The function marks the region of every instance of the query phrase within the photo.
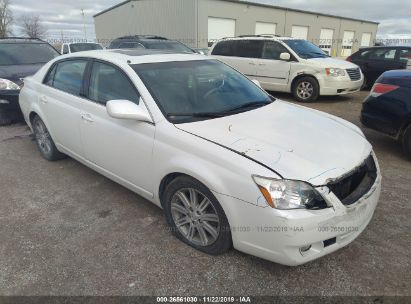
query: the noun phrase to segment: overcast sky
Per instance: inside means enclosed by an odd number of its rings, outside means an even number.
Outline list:
[[[264,3],[325,13],[380,22],[379,33],[379,38],[411,38],[411,1],[407,0],[297,0],[251,0],[249,1]],[[49,38],[60,38],[63,32],[64,37],[84,38],[83,18],[80,9],[84,9],[86,29],[87,35],[89,39],[95,39],[93,15],[99,12],[123,1],[123,0],[20,0],[11,0],[12,4],[11,8],[15,17],[14,34],[19,35],[20,31],[18,25],[21,16],[27,14],[32,14],[39,15],[42,19],[48,31]]]

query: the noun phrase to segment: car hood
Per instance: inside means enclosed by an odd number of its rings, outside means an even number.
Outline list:
[[[177,128],[224,146],[258,162],[268,167],[286,179],[302,180],[317,186],[326,184],[332,180],[336,179],[357,167],[370,155],[372,148],[358,127],[346,121],[328,114],[277,100],[277,101],[267,106],[247,112],[221,118],[175,125]]]
[[[22,82],[21,78],[22,79],[28,76],[30,76],[36,73],[44,64],[45,63],[38,63],[40,64],[18,65],[0,66],[0,78],[7,79],[12,81],[15,82],[20,85]]]
[[[332,58],[326,57],[328,58],[316,58],[306,59],[308,62],[315,63],[316,66],[319,66],[325,68],[336,68],[347,69],[358,68],[358,66],[348,61]]]

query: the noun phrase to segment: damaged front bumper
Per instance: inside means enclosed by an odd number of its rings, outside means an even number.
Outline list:
[[[377,176],[369,191],[351,205],[344,205],[338,197],[325,186],[318,189],[331,207],[320,210],[299,209],[295,210],[280,210],[269,207],[259,207],[234,198],[216,194],[217,198],[224,203],[225,210],[228,216],[231,228],[234,248],[246,253],[281,264],[292,266],[303,264],[335,251],[347,245],[357,238],[370,222],[379,200],[381,189],[381,176],[377,167]]]

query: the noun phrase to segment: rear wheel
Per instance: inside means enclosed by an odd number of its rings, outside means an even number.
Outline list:
[[[196,180],[186,176],[182,176],[175,179],[167,186],[163,198],[163,203],[167,222],[175,236],[184,242],[198,250],[211,254],[220,254],[228,250],[232,246],[231,233],[228,221],[222,208],[217,200],[208,188]]]
[[[409,125],[406,129],[403,135],[402,140],[402,145],[405,152],[410,159],[411,157],[411,125]]]
[[[59,160],[65,158],[66,156],[57,150],[54,142],[51,137],[49,132],[44,123],[39,116],[35,116],[32,121],[32,125],[36,143],[41,154],[46,160],[53,161]]]
[[[301,102],[311,102],[317,100],[317,99],[319,95],[319,86],[317,82],[313,77],[307,76],[299,79],[294,83],[293,88],[293,94],[296,99]]]

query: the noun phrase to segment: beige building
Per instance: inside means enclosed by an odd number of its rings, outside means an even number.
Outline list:
[[[348,56],[360,48],[374,45],[378,27],[377,22],[356,19],[306,11],[236,0],[128,0],[95,15],[94,19],[97,39],[104,43],[120,36],[142,34],[158,35],[178,40],[194,48],[205,48],[218,39],[243,35],[272,34],[307,39],[318,45],[325,51],[334,56]]]

